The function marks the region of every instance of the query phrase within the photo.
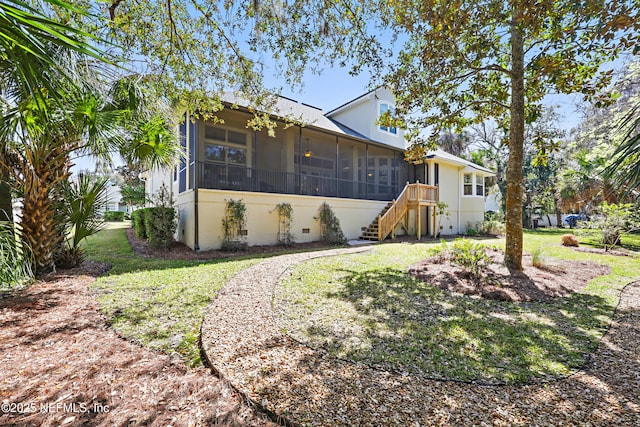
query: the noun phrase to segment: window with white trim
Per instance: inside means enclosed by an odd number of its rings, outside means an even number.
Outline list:
[[[394,105],[386,101],[379,101],[379,117],[388,111],[392,117],[395,113],[395,109]],[[395,135],[397,135],[397,127],[391,127],[379,125],[379,130],[385,132]]]
[[[473,174],[471,173],[464,173],[463,178],[463,195],[468,196],[472,196],[473,194]]]
[[[463,196],[473,196],[484,197],[484,176],[474,173],[468,172],[470,173],[463,173]]]
[[[476,196],[479,196],[484,197],[484,177],[476,174],[475,176],[476,180]]]

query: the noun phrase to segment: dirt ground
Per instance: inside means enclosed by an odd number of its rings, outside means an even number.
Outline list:
[[[525,254],[523,258],[524,272],[510,272],[503,264],[504,256],[502,252],[498,250],[487,248],[491,263],[478,279],[466,272],[460,267],[435,257],[426,259],[412,266],[408,270],[409,274],[425,282],[451,292],[472,295],[476,295],[491,299],[507,301],[545,301],[557,297],[561,297],[580,290],[586,286],[592,278],[610,273],[609,267],[594,263],[563,260],[561,264],[547,261],[540,268],[532,266],[532,254]]]
[[[0,425],[23,426],[127,426],[131,425],[176,426],[220,425],[233,426],[274,426],[264,416],[245,403],[235,391],[204,368],[191,369],[166,355],[143,348],[124,339],[113,331],[98,310],[94,296],[88,287],[95,275],[104,271],[104,265],[92,263],[81,269],[71,270],[50,276],[26,289],[0,299],[0,401]]]

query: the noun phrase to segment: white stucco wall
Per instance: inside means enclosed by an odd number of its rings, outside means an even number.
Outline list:
[[[174,201],[177,190],[177,180],[174,184],[173,177],[173,170],[166,168],[154,168],[151,170],[146,172],[144,176],[145,182],[145,192],[148,198],[151,199],[155,196],[163,184],[174,194]]]
[[[246,240],[249,245],[272,245],[278,243],[278,216],[274,209],[278,203],[286,202],[291,204],[293,209],[293,218],[291,230],[296,242],[307,242],[320,240],[320,226],[318,221],[314,219],[318,213],[318,209],[324,200],[330,204],[340,221],[342,229],[347,239],[356,239],[362,234],[362,227],[366,227],[380,212],[388,202],[307,196],[199,189],[198,193],[199,219],[199,250],[220,249],[223,238],[222,222],[226,200],[231,199],[238,200],[242,199],[247,208],[247,235]],[[178,229],[178,239],[190,247],[194,249],[194,225],[193,196],[193,192],[186,192],[179,196],[178,209],[180,213],[180,221]],[[309,233],[303,233],[303,229],[309,229]]]
[[[329,114],[330,117],[367,137],[379,142],[398,148],[404,149],[406,144],[404,138],[404,131],[398,128],[396,135],[380,130],[378,125],[375,122],[379,115],[379,102],[385,101],[395,106],[395,97],[389,89],[385,88],[379,88],[376,91],[366,95],[361,99],[357,99],[353,103],[342,108],[333,113]]]
[[[176,230],[176,239],[180,241],[192,249],[194,249],[195,230],[194,211],[195,213],[194,196],[195,194],[193,190],[189,190],[178,195],[175,205],[178,217],[178,224]]]

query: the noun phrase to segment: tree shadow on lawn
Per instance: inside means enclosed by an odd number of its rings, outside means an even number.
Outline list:
[[[572,370],[583,366],[589,353],[593,352],[614,308],[601,297],[577,293],[545,303],[518,303],[502,302],[451,294],[409,277],[405,272],[391,268],[362,272],[343,270],[343,289],[326,294],[328,298],[346,301],[354,308],[355,325],[340,313],[330,326],[316,325],[307,328],[307,335],[314,345],[321,345],[335,355],[388,369],[405,371],[437,378],[494,383],[522,383],[567,375]]]
[[[584,372],[578,373],[560,381],[520,387],[490,387],[431,380],[422,376],[388,375],[382,371],[344,362],[330,362],[329,358],[305,352],[296,359],[295,371],[284,369],[271,369],[264,375],[274,377],[256,392],[268,398],[270,409],[291,410],[289,421],[323,425],[461,425],[493,424],[498,421],[505,425],[572,425],[576,423],[596,425],[638,425],[640,396],[637,391],[640,386],[640,358],[640,310],[637,303],[631,307],[623,307],[616,314],[616,322],[611,332],[605,336]],[[372,294],[384,300],[388,300],[380,286],[372,286]],[[398,273],[386,271],[374,276],[378,278],[395,278]],[[359,290],[352,300],[359,302],[363,299]],[[640,301],[640,285],[636,285],[636,301]],[[581,298],[580,303],[588,304],[595,300]]]

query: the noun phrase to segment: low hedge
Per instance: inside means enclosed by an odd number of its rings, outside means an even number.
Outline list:
[[[124,220],[125,216],[125,212],[119,211],[105,211],[104,214],[104,220],[107,221],[117,222],[121,222]]]

